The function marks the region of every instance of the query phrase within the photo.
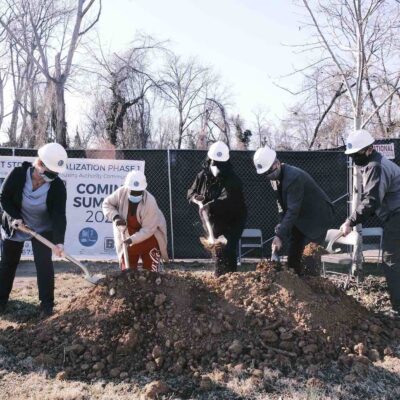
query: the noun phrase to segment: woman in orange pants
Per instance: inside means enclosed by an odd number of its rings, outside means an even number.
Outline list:
[[[137,269],[139,258],[142,259],[143,267],[148,270],[158,270],[158,266],[161,258],[168,263],[167,244],[167,233],[166,222],[163,214],[159,208],[155,199],[146,189],[147,183],[145,175],[139,171],[131,171],[126,178],[124,186],[118,189],[104,200],[103,205],[103,211],[105,215],[109,220],[113,221],[115,245],[120,263],[121,269]],[[128,264],[124,257],[124,245],[128,246]],[[123,238],[121,232],[130,236]]]

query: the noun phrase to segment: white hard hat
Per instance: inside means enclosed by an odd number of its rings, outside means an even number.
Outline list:
[[[375,140],[367,130],[362,129],[360,130],[356,130],[350,133],[347,139],[346,145],[346,149],[345,154],[353,154],[373,144]]]
[[[212,160],[221,162],[225,162],[229,160],[230,156],[229,153],[229,149],[227,145],[223,142],[221,141],[217,141],[211,145],[208,151],[208,157]]]
[[[270,169],[276,159],[276,152],[272,149],[266,146],[265,147],[259,148],[255,153],[253,158],[254,164],[256,168],[258,174],[260,174],[264,173]]]
[[[38,151],[38,157],[49,170],[53,172],[59,173],[63,173],[65,170],[68,156],[64,148],[60,144],[56,143],[48,143],[41,147]]]
[[[127,174],[124,185],[125,187],[131,190],[138,191],[142,191],[146,189],[147,185],[146,177],[145,176],[143,172],[134,170],[130,172]]]

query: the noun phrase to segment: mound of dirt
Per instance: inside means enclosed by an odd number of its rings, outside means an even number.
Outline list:
[[[35,363],[54,367],[56,371],[62,370],[63,378],[69,377],[91,379],[98,377],[123,379],[139,372],[154,376],[185,375],[199,378],[210,370],[233,371],[251,369],[255,377],[268,367],[279,368],[284,372],[294,368],[300,370],[310,365],[337,360],[346,365],[358,362],[365,365],[382,357],[392,341],[400,336],[400,326],[398,322],[377,317],[327,280],[315,277],[301,278],[289,271],[276,271],[272,263],[263,263],[253,272],[227,274],[219,278],[185,272],[172,271],[161,274],[144,271],[127,271],[109,276],[96,287],[76,298],[56,315],[40,323],[17,330],[9,328],[2,337],[2,344],[20,358],[32,357]]]

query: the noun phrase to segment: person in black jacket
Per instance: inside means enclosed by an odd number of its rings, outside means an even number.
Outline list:
[[[345,237],[358,225],[365,223],[370,216],[377,215],[383,223],[383,267],[393,310],[395,314],[400,315],[400,167],[382,155],[373,148],[374,139],[367,130],[356,130],[348,136],[345,153],[351,157],[355,165],[359,167],[362,178],[362,200],[353,212],[344,222],[340,228]]]
[[[258,174],[263,174],[271,184],[277,196],[278,211],[281,220],[275,229],[275,237],[272,243],[272,250],[279,252],[285,242],[288,243],[288,266],[294,269],[298,275],[304,275],[305,272],[301,263],[301,258],[305,247],[308,243],[313,242],[320,244],[324,242],[327,231],[333,221],[333,206],[328,197],[309,174],[302,170],[293,166],[281,163],[276,156],[276,152],[268,147],[264,147],[257,150],[254,156],[254,163]]]
[[[198,204],[197,198],[200,198],[207,214],[215,237],[224,236],[227,240],[226,245],[216,248],[216,254],[215,275],[219,276],[229,272],[235,272],[237,268],[237,246],[243,230],[244,229],[247,212],[242,189],[242,183],[233,170],[229,158],[229,147],[224,143],[219,141],[210,146],[208,153],[208,157],[201,172],[197,176],[187,195],[189,201]]]
[[[43,244],[17,229],[19,225],[24,224],[49,240],[57,244],[55,254],[61,257],[63,250],[63,246],[66,228],[66,190],[63,182],[57,174],[64,172],[66,166],[67,154],[64,148],[56,143],[50,143],[45,145],[38,150],[38,157],[33,164],[25,162],[11,171],[3,183],[0,195],[0,202],[2,209],[2,257],[0,267],[0,312],[4,313],[12,288],[17,266],[18,266],[25,241],[31,239],[34,259],[37,271],[37,277],[42,316],[52,315],[54,303],[54,272],[51,250]]]

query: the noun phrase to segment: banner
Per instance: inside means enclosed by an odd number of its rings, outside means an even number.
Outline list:
[[[122,185],[128,172],[132,170],[140,170],[144,172],[145,161],[123,160],[77,159],[68,159],[66,172],[60,175],[67,188],[67,205],[66,209],[67,219],[67,228],[65,242],[65,248],[68,253],[79,258],[100,259],[116,259],[112,227],[111,222],[105,220],[102,210],[102,201]],[[0,158],[0,186],[11,170],[25,161],[33,161],[35,157],[17,157],[5,156]],[[25,242],[23,255],[27,256],[32,254],[30,242]]]
[[[383,144],[373,144],[373,148],[377,151],[381,153],[383,155],[388,159],[394,160],[395,158],[395,149],[394,144],[392,141],[391,143]]]

